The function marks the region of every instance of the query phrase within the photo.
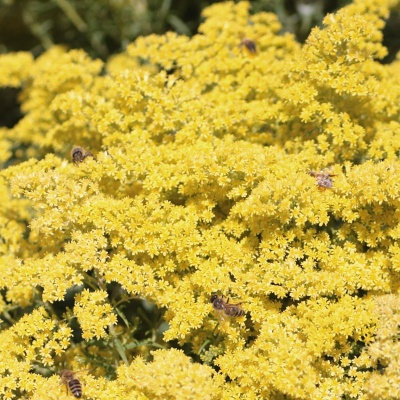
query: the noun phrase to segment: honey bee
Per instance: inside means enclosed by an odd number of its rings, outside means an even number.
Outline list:
[[[248,38],[244,38],[241,40],[240,47],[242,47],[244,46],[250,53],[255,54],[257,53],[256,44],[254,41]]]
[[[82,386],[80,382],[76,377],[74,372],[70,370],[64,370],[60,372],[61,382],[66,385],[67,389],[67,391],[70,391],[75,398],[81,398],[82,396]]]
[[[332,177],[336,176],[336,174],[332,174],[331,172],[331,168],[326,168],[319,172],[313,171],[309,171],[308,174],[316,178],[317,184],[319,188],[323,190],[326,189],[331,189],[333,186],[333,182]]]
[[[92,153],[83,149],[84,148],[77,146],[79,147],[74,147],[71,152],[71,155],[73,163],[77,165],[78,164],[82,162],[88,157],[94,157]]]
[[[215,310],[224,314],[229,317],[239,317],[245,315],[245,311],[241,308],[241,303],[233,304],[229,304],[229,298],[225,301],[222,297],[215,294],[210,297],[210,302],[212,303],[213,307]]]

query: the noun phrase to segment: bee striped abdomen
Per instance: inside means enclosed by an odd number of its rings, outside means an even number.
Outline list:
[[[239,317],[245,315],[245,311],[244,310],[240,308],[240,304],[236,304],[238,305],[232,305],[232,307],[225,308],[225,314],[230,317]]]
[[[77,398],[81,398],[82,396],[82,386],[79,380],[75,378],[68,382],[68,386],[71,393]]]
[[[82,385],[79,380],[75,377],[75,373],[73,371],[69,370],[64,370],[60,373],[61,381],[67,386],[67,390],[76,398],[81,398],[83,393],[82,390]]]

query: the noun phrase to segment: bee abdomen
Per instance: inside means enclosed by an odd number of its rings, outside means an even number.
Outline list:
[[[228,308],[225,310],[225,314],[230,317],[238,317],[243,316],[245,315],[245,311],[242,309],[238,307],[234,307],[236,308]]]
[[[77,379],[73,379],[68,382],[68,386],[71,393],[77,398],[81,398],[82,396],[82,386],[79,380]]]

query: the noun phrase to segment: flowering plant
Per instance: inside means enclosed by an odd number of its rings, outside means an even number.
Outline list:
[[[1,337],[0,344],[0,391],[2,398],[60,399],[72,396],[60,385],[56,372],[66,368],[77,372],[87,399],[257,399],[285,399],[398,398],[398,337],[398,323],[388,335],[383,319],[397,320],[400,261],[400,182],[400,59],[387,66],[376,61],[385,55],[381,31],[390,9],[399,4],[393,0],[359,0],[324,19],[324,27],[314,29],[303,46],[290,35],[279,35],[280,25],[276,16],[268,13],[249,14],[249,2],[215,4],[204,11],[205,20],[193,38],[172,34],[139,38],[121,54],[104,63],[89,58],[84,52],[56,47],[34,60],[27,52],[0,56],[0,85],[18,87],[24,116],[14,128],[0,130],[1,191],[0,236]],[[240,305],[247,315],[220,319],[209,300],[215,293]],[[82,148],[80,157],[72,160],[69,153],[76,145]],[[382,300],[389,294],[392,300],[383,313]],[[378,389],[373,383],[380,379],[388,384]],[[250,50],[243,43],[243,37],[255,44]]]

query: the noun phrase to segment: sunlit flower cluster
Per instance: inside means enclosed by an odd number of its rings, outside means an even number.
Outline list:
[[[40,372],[42,367],[49,367],[53,366],[55,357],[59,356],[64,353],[70,343],[70,338],[72,334],[72,329],[61,322],[57,323],[49,317],[48,313],[41,307],[24,316],[9,329],[0,333],[2,359],[0,365],[0,394],[2,398],[7,399],[15,398],[16,390],[31,393],[35,389],[37,377],[37,372]]]
[[[380,365],[383,371],[375,370],[371,375],[366,387],[366,391],[370,399],[395,399],[400,397],[400,346],[399,337],[400,315],[400,300],[399,295],[390,294],[378,297],[376,301],[376,311],[379,316],[376,332],[376,341],[370,345],[368,350],[370,356],[375,363]]]
[[[112,306],[105,301],[107,297],[107,293],[99,291],[95,292],[89,292],[88,290],[84,290],[83,292],[76,296],[75,301],[74,312],[78,320],[82,330],[82,337],[85,339],[90,339],[94,337],[99,338],[106,336],[106,332],[105,329],[115,324],[116,322],[116,317],[112,310]]]
[[[0,130],[1,196],[0,219],[0,394],[2,398],[63,399],[72,398],[57,376],[61,369],[77,369],[86,399],[340,399],[397,398],[398,392],[387,389],[391,378],[398,377],[398,292],[400,288],[400,58],[387,65],[377,61],[387,54],[382,42],[382,29],[391,9],[400,3],[393,0],[359,0],[326,17],[323,26],[314,29],[303,46],[290,34],[281,35],[278,17],[269,13],[252,14],[248,2],[215,3],[204,11],[204,21],[193,38],[171,33],[140,38],[107,63],[91,59],[82,51],[55,47],[36,59],[25,53],[0,56],[0,85],[19,88],[23,118],[12,128]],[[244,309],[246,316],[222,318],[209,301],[215,293]],[[78,146],[91,157],[71,158],[71,150]],[[257,51],[247,51],[242,39],[254,41]]]

